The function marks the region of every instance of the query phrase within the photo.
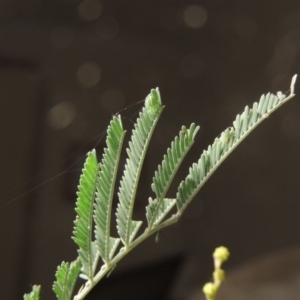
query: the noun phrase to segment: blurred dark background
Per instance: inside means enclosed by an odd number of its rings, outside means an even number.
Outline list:
[[[150,89],[159,86],[166,107],[153,137],[147,158],[136,205],[135,218],[143,219],[145,206],[149,195],[152,175],[168,146],[181,127],[194,122],[201,126],[196,143],[182,167],[169,196],[174,197],[177,185],[186,175],[190,164],[198,159],[201,153],[246,105],[258,100],[261,94],[267,92],[288,91],[292,75],[299,71],[300,31],[300,2],[289,0],[238,1],[234,0],[168,0],[136,1],[110,0],[0,0],[0,61],[1,183],[0,214],[1,238],[0,299],[21,299],[24,292],[29,292],[32,284],[42,284],[42,299],[54,299],[51,288],[56,268],[62,260],[71,261],[76,257],[76,248],[70,237],[75,216],[74,209],[76,188],[85,153],[96,146],[100,155],[105,142],[104,132],[112,115],[121,111],[124,126],[128,129],[128,135]],[[178,224],[165,230],[158,245],[152,239],[143,243],[120,263],[109,279],[105,280],[87,299],[117,299],[121,296],[130,299],[190,299],[211,276],[212,266],[211,254],[216,246],[223,244],[231,249],[232,257],[226,268],[230,270],[252,259],[299,246],[300,205],[299,201],[300,149],[300,105],[298,99],[294,99],[277,111],[253,133],[216,172],[187,210]]]

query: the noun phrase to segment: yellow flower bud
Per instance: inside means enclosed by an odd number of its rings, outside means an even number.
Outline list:
[[[204,293],[206,297],[210,299],[215,297],[218,291],[218,287],[214,284],[210,282],[211,283],[206,283],[203,288],[203,293]]]
[[[213,257],[221,262],[222,262],[226,261],[229,257],[230,254],[228,249],[226,247],[222,246],[217,248],[216,248],[214,252]]]
[[[220,269],[218,269],[213,272],[213,277],[216,283],[217,282],[223,282],[225,279],[225,274],[224,270]]]

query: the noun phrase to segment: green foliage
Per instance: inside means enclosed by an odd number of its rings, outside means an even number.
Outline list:
[[[128,159],[127,159],[123,177],[122,177],[119,194],[119,202],[117,210],[117,224],[118,232],[124,245],[128,247],[132,241],[143,221],[132,221],[132,216],[133,208],[140,174],[148,145],[155,127],[163,108],[161,105],[160,95],[158,89],[156,90],[152,90],[150,94],[146,99],[145,106],[140,114],[136,124],[135,123],[131,140],[127,149]]]
[[[95,242],[92,241],[93,217],[93,205],[96,194],[97,178],[99,167],[96,156],[95,150],[88,153],[87,157],[81,177],[77,195],[78,197],[75,210],[78,214],[74,223],[73,239],[79,247],[78,252],[82,265],[82,277],[88,279],[92,280],[97,262],[97,251]]]
[[[26,300],[38,300],[39,298],[40,293],[41,289],[41,286],[34,285],[32,288],[32,290],[30,294],[25,294],[23,299]]]
[[[189,173],[185,180],[179,185],[177,196],[177,204],[178,212],[182,213],[185,208],[199,191],[207,180],[224,160],[241,142],[251,131],[274,111],[289,99],[280,92],[276,95],[270,94],[262,95],[259,102],[255,102],[250,110],[247,105],[241,116],[239,113],[234,121],[232,127],[227,128],[221,135],[222,136],[216,138],[213,144],[209,146],[207,150],[204,151],[197,163],[194,163],[189,170]]]
[[[157,233],[157,241],[163,228],[176,223],[185,209],[207,180],[226,158],[243,140],[254,128],[264,120],[275,110],[294,96],[294,84],[297,77],[293,76],[290,95],[286,96],[281,93],[263,95],[258,103],[254,103],[252,108],[246,107],[243,113],[237,116],[232,127],[227,128],[202,154],[197,162],[192,165],[186,178],[180,183],[176,197],[172,198],[165,198],[168,190],[182,161],[194,142],[194,139],[199,127],[192,123],[189,128],[183,127],[168,149],[162,161],[154,175],[151,186],[156,198],[149,197],[149,203],[146,208],[147,227],[144,232],[137,236],[142,221],[132,220],[135,199],[143,163],[152,134],[163,109],[159,89],[153,89],[146,99],[145,104],[134,126],[129,146],[126,150],[128,156],[120,183],[118,197],[118,203],[116,212],[112,211],[112,204],[124,133],[120,117],[113,118],[107,131],[106,147],[101,163],[97,162],[95,149],[88,153],[80,180],[76,210],[77,215],[74,225],[73,238],[78,247],[78,258],[73,264],[63,263],[56,272],[56,281],[53,286],[58,299],[70,299],[76,279],[81,270],[80,277],[86,280],[82,288],[74,298],[76,300],[83,299],[102,278],[110,274],[120,260],[139,244],[151,235]],[[110,231],[111,219],[115,213],[119,237],[111,237]],[[216,276],[219,281],[222,276],[221,271]],[[99,257],[101,257],[103,264],[99,266]],[[168,217],[171,211],[175,212]]]
[[[96,237],[97,248],[103,260],[108,265],[115,251],[119,244],[120,239],[111,237],[110,235],[111,212],[115,183],[122,146],[123,139],[125,133],[122,127],[121,118],[114,117],[107,131],[108,136],[106,141],[107,147],[104,151],[103,159],[100,166],[99,179],[97,183],[97,193],[94,216],[96,227],[95,233]]]
[[[81,264],[81,262],[78,258],[77,260],[71,263],[71,264],[64,262],[58,267],[55,275],[56,279],[56,280],[53,285],[53,290],[59,300],[70,300],[72,296],[74,286],[80,272]]]
[[[146,215],[148,222],[149,229],[151,229],[153,225],[158,225],[177,202],[173,199],[166,199],[164,198],[173,179],[180,165],[188,151],[191,147],[194,142],[195,136],[200,127],[192,124],[188,130],[185,126],[182,126],[182,129],[179,134],[171,144],[171,148],[168,148],[167,153],[164,157],[162,164],[158,166],[158,171],[156,171],[153,179],[152,188],[156,195],[156,199],[154,201],[150,196],[149,200],[149,204],[146,208]]]

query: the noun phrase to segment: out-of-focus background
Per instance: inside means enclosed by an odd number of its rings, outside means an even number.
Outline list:
[[[74,208],[76,187],[86,152],[96,147],[100,156],[105,140],[104,133],[112,115],[120,112],[129,137],[133,123],[150,89],[159,86],[166,107],[153,137],[146,162],[136,205],[135,218],[144,219],[144,208],[151,193],[150,186],[152,175],[168,146],[181,127],[194,122],[202,126],[197,139],[170,192],[170,198],[176,193],[176,186],[186,175],[190,164],[198,159],[201,153],[246,105],[258,100],[261,94],[267,92],[288,91],[292,75],[299,72],[300,30],[300,3],[296,1],[176,0],[171,1],[109,0],[0,0],[0,108],[1,136],[0,173],[1,183],[0,214],[1,241],[0,299],[21,299],[24,292],[29,292],[33,284],[42,284],[42,299],[54,299],[51,288],[56,268],[62,261],[72,261],[76,256],[76,248],[70,237],[75,216]],[[120,263],[109,279],[105,280],[87,299],[161,299],[165,300],[200,299],[201,284],[210,279],[212,270],[211,254],[216,246],[225,245],[231,250],[232,256],[227,266],[229,287],[238,278],[245,278],[246,283],[252,283],[251,278],[258,278],[259,287],[255,284],[245,289],[245,295],[252,291],[255,299],[285,299],[293,297],[275,291],[267,292],[270,282],[287,282],[279,286],[288,291],[292,290],[290,283],[299,280],[300,275],[300,207],[299,196],[300,158],[300,105],[297,97],[276,112],[253,133],[217,171],[189,207],[178,224],[165,230],[158,245],[152,239],[143,243]],[[228,299],[242,299],[243,289],[239,282]],[[276,252],[284,263],[278,264]],[[262,270],[268,275],[258,277]]]

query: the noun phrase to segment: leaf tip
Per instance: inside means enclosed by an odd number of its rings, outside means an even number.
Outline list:
[[[297,74],[295,74],[292,78],[290,89],[291,91],[291,95],[292,95],[296,94],[294,93],[295,85],[297,78]]]

